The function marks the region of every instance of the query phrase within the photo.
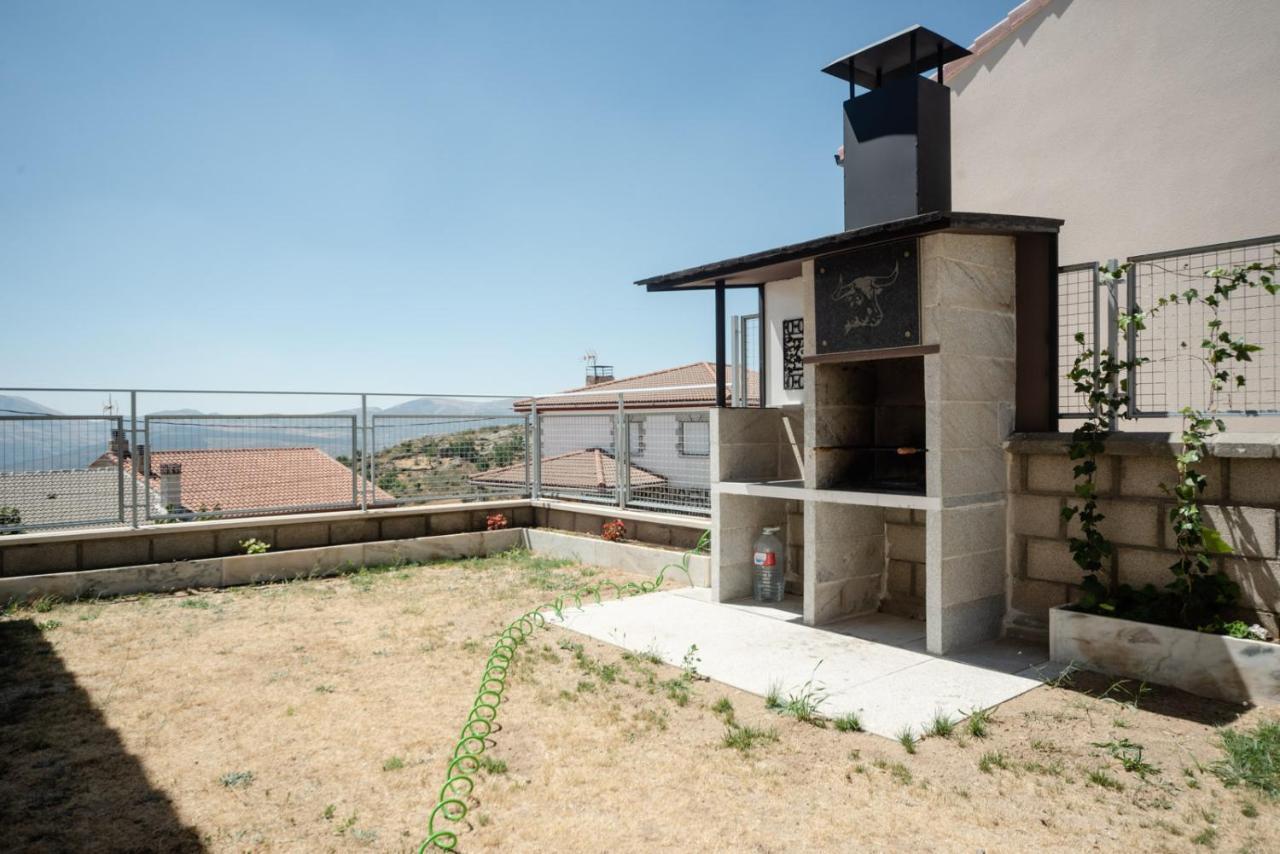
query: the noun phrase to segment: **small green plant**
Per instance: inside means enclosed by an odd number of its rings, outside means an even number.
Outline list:
[[[772,711],[777,711],[781,709],[783,705],[782,696],[782,685],[780,681],[776,680],[770,682],[765,695],[765,708]]]
[[[1241,806],[1241,813],[1244,817],[1251,818],[1258,818],[1259,812],[1256,805],[1250,801],[1244,801]]]
[[[778,742],[779,738],[777,732],[773,728],[765,729],[748,726],[742,726],[731,724],[726,727],[722,742],[723,747],[735,749],[742,753],[746,753],[759,744]]]
[[[955,723],[948,715],[938,710],[934,715],[927,730],[927,734],[933,736],[943,738],[950,738],[954,731],[955,727]]]
[[[1161,769],[1143,760],[1143,746],[1126,738],[1104,742],[1094,742],[1093,746],[1106,749],[1111,756],[1119,761],[1126,772],[1138,774],[1142,778],[1159,774]]]
[[[238,542],[245,555],[253,555],[266,553],[271,548],[270,544],[256,538],[251,538]]]
[[[1224,756],[1210,766],[1210,770],[1228,787],[1243,785],[1260,791],[1272,798],[1280,798],[1280,720],[1263,721],[1250,730],[1236,729],[1225,729],[1219,732],[1219,742]]]
[[[180,607],[195,609],[208,609],[212,608],[212,604],[208,599],[195,597],[189,597],[184,599],[180,603]]]
[[[837,731],[842,732],[860,732],[864,730],[859,715],[855,712],[849,712],[839,716],[834,719],[834,725]]]
[[[989,774],[993,773],[993,769],[1007,770],[1009,767],[1009,763],[1006,757],[1000,751],[989,751],[982,754],[978,761],[978,768],[983,773]]]
[[[916,754],[918,739],[909,725],[898,732],[896,739],[908,754]]]
[[[489,775],[498,775],[507,773],[508,769],[508,765],[505,760],[499,759],[486,755],[481,755],[477,760],[479,769]]]
[[[734,709],[731,701],[726,697],[722,697],[711,706],[711,711],[715,714],[732,721],[734,715]]]
[[[682,658],[681,668],[683,678],[689,681],[704,679],[699,673],[697,667],[701,660],[698,654],[698,648],[696,644],[692,644],[688,649]]]
[[[988,737],[990,725],[992,721],[992,713],[988,710],[974,708],[970,713],[966,721],[965,726],[966,730],[971,737],[978,738],[984,738]]]
[[[1211,826],[1207,826],[1202,831],[1191,838],[1191,842],[1198,846],[1207,847],[1211,848],[1215,846],[1218,833],[1217,829]]]
[[[383,762],[382,767],[383,772],[400,770],[405,767],[405,762],[403,758],[399,756],[392,756]]]
[[[1087,776],[1087,781],[1091,784],[1103,788],[1115,791],[1122,791],[1125,787],[1119,780],[1112,776],[1103,769],[1096,769],[1089,772]]]
[[[31,606],[34,611],[38,613],[47,613],[60,603],[59,597],[51,595],[43,595],[32,601]]]
[[[335,693],[337,687],[327,684],[320,684],[315,687],[315,692],[322,694],[330,694]]]
[[[244,788],[250,785],[254,779],[254,773],[251,771],[237,771],[224,774],[219,778],[219,782],[226,788]]]
[[[36,628],[42,631],[50,631],[59,628],[62,624],[60,621],[51,619],[52,620],[43,621],[36,624]]]
[[[336,813],[336,806],[333,804],[328,804],[325,808],[322,814],[323,819],[330,822],[334,817]]]

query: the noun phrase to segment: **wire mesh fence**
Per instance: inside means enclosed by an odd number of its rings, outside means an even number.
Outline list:
[[[623,459],[618,450],[618,418],[616,410],[604,413],[550,413],[537,416],[536,442],[540,450],[533,474],[539,496],[606,504],[618,504],[618,484],[626,477],[626,471],[620,471]]]
[[[142,491],[141,506],[146,520],[176,520],[356,508],[366,490],[358,471],[358,423],[355,415],[179,415],[145,415],[141,438],[123,465],[128,475],[136,478]]]
[[[649,412],[628,414],[629,451],[627,458],[629,469],[629,485],[625,505],[637,509],[698,514],[710,513],[710,417],[706,410],[676,412]]]
[[[372,503],[379,505],[467,499],[527,496],[531,491],[531,473],[528,452],[530,427],[526,416],[375,414],[371,419],[370,479],[377,492]]]
[[[1067,377],[1076,358],[1085,350],[1092,347],[1095,353],[1093,364],[1097,364],[1097,349],[1099,314],[1098,263],[1090,262],[1060,268],[1058,278],[1058,339],[1059,415],[1063,418],[1085,418],[1088,414],[1083,399],[1074,389],[1074,384]],[[1076,341],[1077,332],[1085,335],[1085,345]]]
[[[13,534],[52,528],[123,523],[125,518],[124,475],[121,464],[106,457],[113,443],[123,442],[124,422],[120,416],[5,415],[0,416],[0,534]]]
[[[1176,414],[1183,406],[1205,407],[1208,395],[1200,344],[1205,335],[1208,310],[1201,305],[1183,303],[1167,306],[1147,321],[1145,329],[1129,337],[1130,356],[1149,360],[1131,374],[1132,411],[1139,416],[1160,417]],[[1223,332],[1242,336],[1263,348],[1241,371],[1247,382],[1242,389],[1226,389],[1219,403],[1223,414],[1280,414],[1280,307],[1275,299],[1259,289],[1241,289],[1220,310]],[[1272,263],[1280,246],[1280,235],[1263,238],[1132,257],[1128,277],[1127,306],[1150,309],[1160,297],[1196,288],[1203,291],[1213,283],[1205,274],[1216,268],[1230,268],[1255,262]]]

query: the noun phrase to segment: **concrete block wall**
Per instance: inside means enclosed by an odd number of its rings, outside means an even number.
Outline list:
[[[881,611],[913,619],[923,620],[925,616],[926,526],[926,511],[887,507],[884,512],[885,532],[886,583]]]
[[[764,526],[786,527],[789,516],[789,507],[796,503],[784,499],[726,494],[712,491],[712,530],[716,533],[712,540],[711,589],[715,601],[723,602],[750,596],[752,591],[752,578],[754,543]]]
[[[804,457],[804,416],[800,406],[784,409],[762,408],[711,409],[711,431],[714,438],[711,455],[712,482],[758,482],[799,479],[802,473],[796,456]]]
[[[804,588],[809,592],[804,601],[804,622],[808,625],[820,625],[845,617],[874,612],[879,610],[885,562],[885,520],[883,508],[807,500],[804,513],[805,541]]]
[[[1006,625],[1010,633],[1041,637],[1047,629],[1047,609],[1073,600],[1082,574],[1069,556],[1068,539],[1078,528],[1061,520],[1061,507],[1077,502],[1073,494],[1072,462],[1065,456],[1070,437],[1065,434],[1014,436],[1006,445],[1010,485],[1008,522],[1009,598]],[[1280,550],[1277,518],[1280,513],[1280,434],[1224,434],[1213,445],[1210,456],[1198,467],[1209,479],[1203,502],[1205,515],[1235,550],[1234,554],[1213,559],[1242,586],[1242,620],[1260,622],[1275,634],[1280,628]],[[1175,561],[1174,538],[1167,519],[1173,503],[1160,485],[1175,482],[1176,434],[1121,433],[1108,440],[1107,454],[1100,458],[1097,478],[1101,511],[1106,517],[1099,528],[1116,546],[1109,570],[1113,580],[1138,586],[1150,583],[1161,587],[1173,579],[1168,567]]]
[[[941,233],[920,239],[922,340],[940,346],[941,353],[924,356],[927,495],[939,499],[942,508],[927,511],[926,554],[926,604],[927,648],[934,653],[943,653],[1000,634],[1005,609],[1007,472],[1003,444],[1012,428],[1015,396],[1015,242],[1012,237]]]

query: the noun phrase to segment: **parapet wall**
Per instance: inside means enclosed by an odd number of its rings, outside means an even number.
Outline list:
[[[1006,442],[1010,495],[1008,519],[1009,599],[1006,626],[1011,633],[1041,637],[1047,629],[1049,608],[1074,600],[1082,573],[1069,556],[1068,539],[1079,527],[1060,518],[1063,506],[1074,501],[1072,463],[1067,454],[1070,434],[1021,434]],[[1204,514],[1236,552],[1213,560],[1242,586],[1240,619],[1265,625],[1274,635],[1280,627],[1280,554],[1277,543],[1277,512],[1280,508],[1280,434],[1238,433],[1221,435],[1213,443],[1210,457],[1197,467],[1209,480],[1203,500]],[[1106,517],[1099,529],[1114,545],[1111,576],[1123,584],[1163,586],[1173,579],[1169,567],[1177,559],[1168,514],[1174,502],[1161,484],[1174,484],[1178,434],[1129,433],[1112,436],[1098,462],[1099,509]]]

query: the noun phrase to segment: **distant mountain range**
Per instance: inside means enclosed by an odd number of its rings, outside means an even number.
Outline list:
[[[352,455],[352,432],[349,420],[303,420],[255,418],[248,414],[206,413],[192,408],[145,413],[153,418],[149,440],[153,448],[172,450],[248,447],[318,447],[334,457]],[[0,395],[0,472],[83,468],[109,449],[111,422],[106,420],[29,420],[10,417],[26,415],[59,415],[64,413],[24,397]],[[409,400],[387,408],[369,407],[369,413],[375,426],[376,451],[415,437],[439,435],[480,426],[466,416],[513,416],[512,399],[427,397]],[[359,416],[359,408],[325,413],[337,416]],[[130,427],[127,413],[122,422],[127,431]],[[425,416],[421,422],[401,416]],[[206,417],[225,415],[227,420]],[[441,421],[439,416],[456,416]],[[140,419],[137,430],[145,429]]]

